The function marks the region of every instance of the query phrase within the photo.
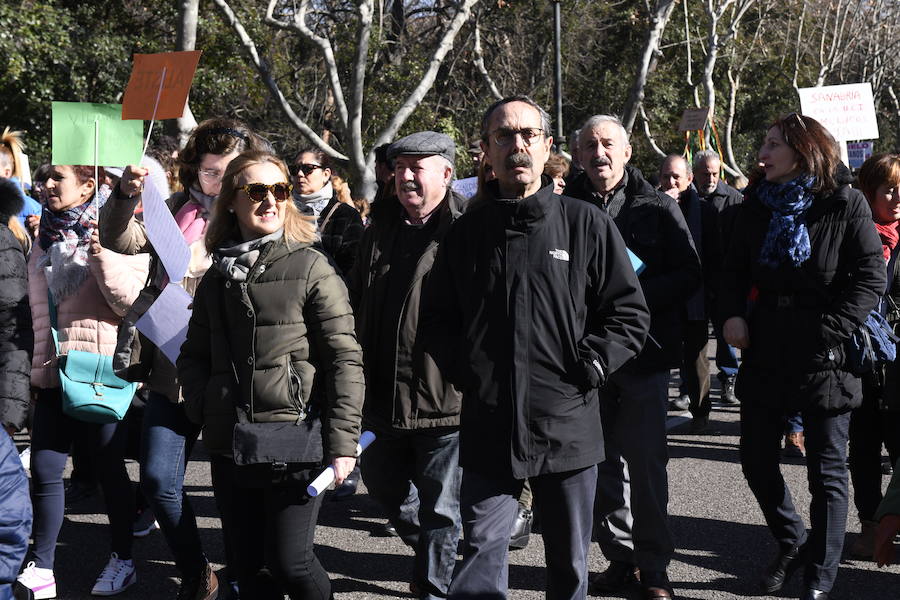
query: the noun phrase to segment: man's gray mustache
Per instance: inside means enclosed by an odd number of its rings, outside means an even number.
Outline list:
[[[533,166],[533,161],[529,154],[521,153],[517,153],[507,157],[505,161],[507,168],[525,167],[530,168]]]

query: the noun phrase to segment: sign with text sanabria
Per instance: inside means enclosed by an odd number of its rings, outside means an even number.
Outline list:
[[[803,115],[811,117],[823,124],[838,141],[878,139],[879,135],[871,85],[866,81],[864,83],[804,88],[798,89]]]

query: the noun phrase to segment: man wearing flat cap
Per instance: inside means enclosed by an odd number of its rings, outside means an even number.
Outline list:
[[[416,553],[410,590],[420,598],[445,598],[456,559],[457,544],[460,533],[459,498],[460,470],[458,464],[460,394],[446,379],[424,349],[419,332],[421,291],[430,274],[437,248],[453,221],[460,215],[463,201],[450,190],[455,154],[454,141],[445,134],[427,131],[406,136],[389,146],[386,157],[394,163],[395,198],[387,195],[373,207],[372,222],[361,241],[358,258],[350,274],[349,287],[356,317],[357,334],[364,351],[367,392],[363,412],[364,426],[377,434],[362,463],[362,475],[370,494],[383,506],[399,535],[413,547]],[[413,483],[418,490],[418,515],[410,515],[407,507],[400,511]]]

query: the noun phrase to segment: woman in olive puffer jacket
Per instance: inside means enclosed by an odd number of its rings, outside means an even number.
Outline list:
[[[203,426],[203,440],[213,457],[215,494],[232,497],[238,541],[238,581],[242,596],[251,598],[282,597],[265,586],[258,572],[267,566],[291,598],[330,598],[328,575],[313,555],[313,537],[321,496],[309,498],[304,491],[320,465],[312,462],[282,478],[274,467],[263,482],[233,461],[232,439],[240,410],[242,422],[306,424],[321,418],[323,461],[332,463],[339,484],[354,467],[364,390],[360,348],[354,333],[354,322],[345,285],[325,256],[311,246],[316,238],[314,220],[300,214],[292,202],[288,173],[283,161],[267,153],[249,152],[237,156],[228,167],[205,241],[214,261],[196,291],[188,335],[177,364],[188,416]]]

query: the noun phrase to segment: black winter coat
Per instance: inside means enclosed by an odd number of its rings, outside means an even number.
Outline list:
[[[707,196],[702,198],[702,200],[716,209],[719,214],[719,226],[722,240],[726,243],[723,247],[723,252],[727,252],[727,244],[731,240],[740,206],[743,201],[743,193],[720,180],[712,193]]]
[[[21,245],[6,224],[12,216],[17,215],[23,205],[13,183],[9,189],[4,183],[0,191],[0,375],[0,423],[4,426],[10,425],[18,429],[25,425],[30,399],[30,379],[34,337],[28,293],[26,260]]]
[[[637,372],[649,372],[678,367],[681,363],[685,321],[685,306],[689,298],[700,288],[702,277],[700,262],[685,220],[674,199],[659,194],[635,167],[626,166],[625,204],[615,218],[615,223],[627,247],[642,260],[646,267],[638,277],[652,317],[649,335],[641,353],[626,367]],[[587,175],[583,173],[572,184],[571,195],[594,204],[593,187]]]
[[[341,275],[346,278],[349,274],[356,258],[359,243],[364,231],[364,226],[359,212],[353,207],[338,200],[334,195],[331,200],[322,211],[318,218],[321,238],[321,246],[332,259],[337,266]],[[325,219],[330,214],[327,223]]]
[[[696,250],[700,258],[703,277],[703,285],[689,298],[686,307],[688,321],[701,321],[716,318],[715,303],[722,262],[722,249],[719,226],[719,214],[713,206],[701,200],[694,187],[690,187],[681,193],[678,204],[690,232]]]
[[[749,329],[749,347],[743,350],[735,392],[742,401],[769,404],[774,410],[791,412],[817,407],[828,410],[848,410],[860,405],[861,399],[861,379],[845,370],[843,344],[877,304],[886,282],[885,266],[880,243],[867,202],[859,191],[853,190],[845,182],[833,192],[816,196],[805,217],[811,244],[811,257],[796,268],[789,261],[776,268],[764,267],[758,261],[772,215],[750,188],[741,207],[724,267],[721,298],[722,322],[733,316],[747,317]]]
[[[518,201],[497,201],[497,184],[488,184],[488,197],[472,206],[457,220],[441,244],[426,291],[424,325],[427,347],[439,366],[463,392],[460,439],[460,463],[463,468],[518,478],[568,471],[593,465],[605,458],[597,388],[609,374],[621,367],[639,351],[649,326],[649,314],[636,277],[628,261],[622,240],[609,218],[590,204],[554,194],[552,182],[534,195]]]
[[[439,245],[454,221],[460,216],[460,208],[466,201],[449,190],[446,197],[432,218],[439,220],[427,246],[417,262],[413,278],[405,295],[396,334],[396,354],[393,361],[394,392],[391,398],[375,398],[374,387],[368,383],[363,416],[379,425],[401,429],[417,429],[459,425],[461,395],[443,375],[432,359],[424,350],[424,340],[418,328],[422,314],[421,296],[431,271]],[[347,282],[356,317],[357,334],[363,350],[367,381],[373,380],[369,370],[376,362],[374,354],[385,346],[378,337],[384,312],[393,251],[401,226],[403,208],[395,196],[382,199],[381,215],[366,231],[360,245],[360,253]]]

